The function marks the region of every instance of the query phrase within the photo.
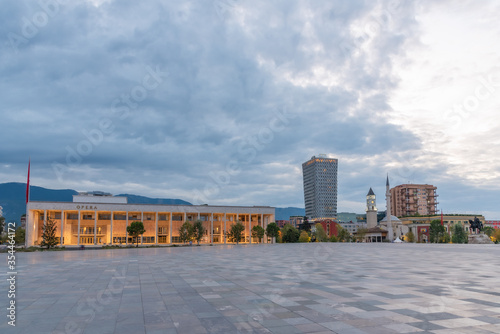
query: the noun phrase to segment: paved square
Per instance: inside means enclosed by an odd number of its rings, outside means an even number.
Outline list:
[[[7,325],[6,314],[7,296],[6,265],[0,274],[0,299],[3,311],[0,333],[90,333],[94,334],[121,333],[377,333],[500,333],[500,245],[357,244],[317,243],[313,244],[294,244],[184,247],[24,253],[17,253],[17,324],[15,328]]]

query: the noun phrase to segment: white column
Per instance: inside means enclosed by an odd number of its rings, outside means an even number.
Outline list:
[[[264,228],[264,225],[263,214],[260,215],[261,219],[261,227]],[[264,237],[262,239],[262,243],[266,243],[267,239],[267,237],[264,233]]]
[[[156,212],[155,217],[155,244],[158,245],[158,212]]]
[[[213,213],[211,213],[211,217],[210,232],[210,244],[213,244]]]
[[[79,209],[78,212],[78,221],[77,238],[77,245],[80,245],[80,227],[81,217],[81,213]]]
[[[170,212],[169,215],[169,243],[170,245],[172,242],[172,223],[173,225],[172,216],[172,212]]]
[[[144,225],[144,218],[143,220],[144,215],[143,217],[143,211],[141,211],[141,221]],[[143,243],[143,235],[140,236],[141,240],[141,246]]]
[[[64,210],[62,210],[61,213],[61,224],[60,234],[61,236],[60,241],[61,247],[64,243],[64,214]]]
[[[128,221],[129,213],[130,212],[126,211],[126,227],[125,231],[126,245],[128,245],[128,231],[127,233]]]
[[[111,211],[110,224],[110,244],[113,245],[113,223],[114,215],[113,211]]]
[[[94,245],[98,244],[97,243],[97,211],[94,211],[94,240]]]
[[[227,229],[226,224],[227,215],[228,214],[224,213],[224,229],[223,233],[224,231],[223,235],[224,239],[224,244],[226,244],[226,238],[227,234],[226,234],[227,232],[226,227]]]
[[[252,223],[252,217],[250,213],[249,215],[249,233],[248,231],[249,235],[249,242],[251,245],[252,241],[252,233],[251,229],[252,225],[251,227]]]

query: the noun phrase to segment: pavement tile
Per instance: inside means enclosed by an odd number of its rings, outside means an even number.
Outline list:
[[[17,304],[18,308],[18,325],[15,331],[4,323],[0,323],[0,333],[56,333],[71,332],[103,334],[112,333],[321,333],[355,334],[426,333],[442,334],[454,333],[500,333],[500,302],[499,269],[492,259],[500,258],[500,247],[459,245],[318,243],[314,244],[232,245],[209,247],[191,247],[103,250],[90,250],[82,252],[68,252],[18,253],[19,272]],[[394,265],[400,259],[409,259],[402,268]],[[0,291],[5,291],[8,282],[0,279]],[[0,293],[0,306],[7,297]],[[428,259],[446,259],[433,262]]]

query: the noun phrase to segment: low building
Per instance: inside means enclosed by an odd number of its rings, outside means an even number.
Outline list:
[[[346,222],[357,222],[357,218],[358,214],[354,213],[344,212],[342,212],[337,214],[337,220],[339,223]]]
[[[304,217],[302,216],[290,216],[290,224],[296,228],[300,228],[298,227],[303,223]]]
[[[406,235],[410,230],[414,235],[417,242],[429,242],[430,223],[434,220],[441,220],[441,215],[433,215],[435,216],[415,217],[408,217],[400,218],[401,223],[397,225],[398,233],[404,235]],[[485,226],[485,220],[483,215],[463,215],[457,214],[453,215],[447,214],[449,215],[443,215],[443,226],[445,227],[445,231],[451,236],[452,234],[453,226],[457,224],[461,224],[467,233],[471,233],[469,220],[473,220],[477,217]]]
[[[158,245],[180,243],[179,228],[184,222],[189,221],[201,220],[206,230],[202,243],[227,243],[227,232],[236,221],[241,221],[245,227],[243,234],[242,242],[253,243],[259,242],[256,238],[251,238],[251,227],[259,225],[266,229],[268,223],[274,221],[275,208],[264,206],[230,206],[184,205],[134,204],[128,204],[126,197],[86,195],[75,195],[72,202],[60,202],[30,201],[27,206],[26,238],[27,246],[40,245],[42,238],[42,229],[45,222],[49,219],[56,223],[56,235],[60,240],[60,245],[114,245],[135,243],[135,239],[127,235],[126,227],[135,221],[142,221],[146,231],[140,238],[140,244]]]
[[[290,224],[290,221],[288,220],[276,220],[275,222],[278,226],[279,228],[283,228],[286,224]]]
[[[367,228],[367,226],[366,222],[339,222],[339,225],[343,228],[347,230],[351,235],[355,233],[357,233],[358,229],[365,228]]]
[[[500,229],[500,221],[498,220],[486,220],[484,224],[484,226],[489,226],[495,229]]]
[[[316,220],[309,222],[313,225],[320,223],[329,238],[333,236],[333,235],[338,236],[339,229],[340,223],[339,225],[335,219],[316,219]]]

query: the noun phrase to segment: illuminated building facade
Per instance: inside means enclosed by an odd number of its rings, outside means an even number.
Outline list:
[[[72,202],[29,202],[27,207],[26,238],[27,247],[41,244],[42,238],[42,228],[48,218],[56,223],[56,235],[60,241],[60,245],[125,245],[135,243],[136,239],[127,235],[126,229],[133,221],[142,221],[146,231],[139,239],[139,244],[150,245],[162,245],[180,243],[179,228],[186,221],[194,222],[198,219],[202,221],[206,231],[201,243],[214,244],[223,244],[231,241],[227,234],[233,224],[240,220],[245,226],[241,243],[258,243],[257,239],[251,237],[251,227],[259,225],[266,229],[267,224],[274,221],[275,213],[275,208],[264,206],[230,206],[184,205],[135,204],[127,204],[127,197],[99,196],[87,196],[75,195]]]

